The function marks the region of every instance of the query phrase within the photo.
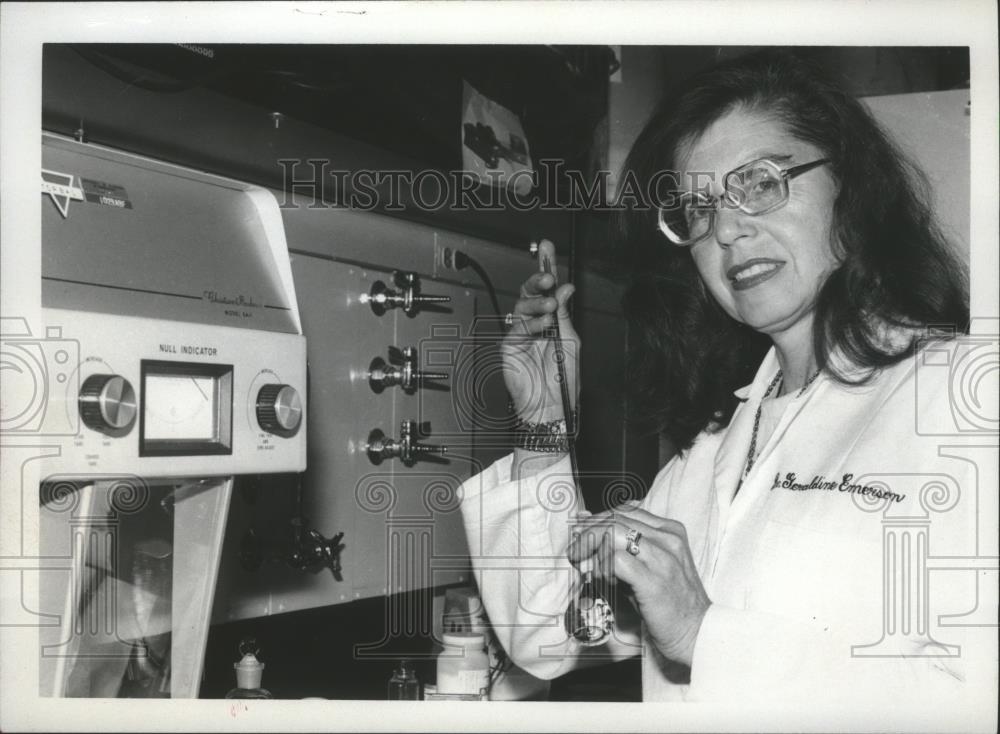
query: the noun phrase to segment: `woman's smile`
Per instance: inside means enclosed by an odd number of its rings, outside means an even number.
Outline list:
[[[739,291],[750,289],[776,275],[785,264],[783,261],[764,258],[754,258],[743,263],[732,267],[727,270],[727,276],[733,285],[733,289]]]

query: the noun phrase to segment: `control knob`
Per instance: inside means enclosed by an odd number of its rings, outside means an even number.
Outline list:
[[[298,391],[290,385],[282,384],[267,384],[259,390],[256,401],[256,414],[259,425],[264,430],[270,433],[286,437],[294,435],[297,431],[301,422],[302,412],[302,403]]]
[[[83,422],[91,429],[111,435],[124,435],[132,428],[137,412],[135,391],[129,381],[120,375],[96,374],[87,378],[81,387],[78,400],[79,411]]]

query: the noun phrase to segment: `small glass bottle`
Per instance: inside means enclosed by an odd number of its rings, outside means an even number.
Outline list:
[[[454,694],[479,695],[489,689],[489,659],[485,649],[485,636],[481,633],[444,633],[443,638],[444,648],[437,658],[437,693],[442,694]]]
[[[237,686],[226,694],[226,699],[270,699],[273,695],[268,691],[260,687],[264,665],[257,660],[254,652],[246,651],[240,661],[233,666],[236,672]]]
[[[394,672],[388,683],[388,700],[420,700],[420,683],[414,671],[408,667],[408,660],[400,660],[398,667]]]

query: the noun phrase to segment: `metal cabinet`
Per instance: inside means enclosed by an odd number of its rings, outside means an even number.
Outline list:
[[[473,458],[475,430],[456,408],[452,382],[462,338],[475,316],[476,294],[461,285],[422,278],[423,292],[448,296],[451,302],[410,314],[393,308],[378,316],[363,298],[377,280],[392,284],[392,270],[368,267],[322,253],[300,249],[292,258],[292,270],[304,331],[308,336],[308,468],[302,479],[302,513],[308,525],[326,535],[343,531],[342,578],[338,581],[330,571],[297,571],[275,562],[250,571],[240,563],[240,543],[252,526],[269,525],[265,532],[284,533],[278,520],[286,520],[294,512],[287,493],[263,491],[254,495],[252,507],[238,493],[231,508],[215,621],[220,622],[353,601],[357,599],[468,581],[471,575],[457,489],[461,483],[479,469]],[[390,348],[414,347],[422,367],[428,359],[438,359],[434,370],[447,376],[412,391],[393,385],[376,392],[369,384],[369,365],[376,356],[387,360]],[[378,428],[389,438],[398,439],[404,419],[431,431],[418,442],[449,447],[444,456],[418,454],[413,464],[392,457],[374,463],[365,448],[371,430]],[[381,260],[392,261],[392,246],[378,251]],[[385,218],[370,217],[366,235]]]

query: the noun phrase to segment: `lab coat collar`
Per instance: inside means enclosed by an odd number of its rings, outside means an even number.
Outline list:
[[[735,397],[744,402],[751,398],[757,401],[761,399],[780,367],[776,354],[776,349],[772,346],[765,356],[752,382],[734,391]]]
[[[757,409],[780,367],[773,345],[764,357],[752,383],[733,392],[742,402],[735,411],[716,456],[714,479],[720,530],[716,543],[721,543],[728,523],[736,520],[732,506],[737,505],[735,512],[739,514],[745,511],[749,497],[733,498],[744,469]],[[769,439],[757,448],[759,452],[754,468],[754,474],[759,473],[761,467],[773,452],[773,447],[781,441],[785,430],[807,403],[824,390],[824,385],[814,385],[810,390],[795,395]],[[830,364],[849,379],[861,377],[866,370],[849,362],[838,349],[830,357]],[[895,348],[905,345],[912,336],[912,331],[886,328],[881,335]],[[741,493],[749,489],[745,486]]]

